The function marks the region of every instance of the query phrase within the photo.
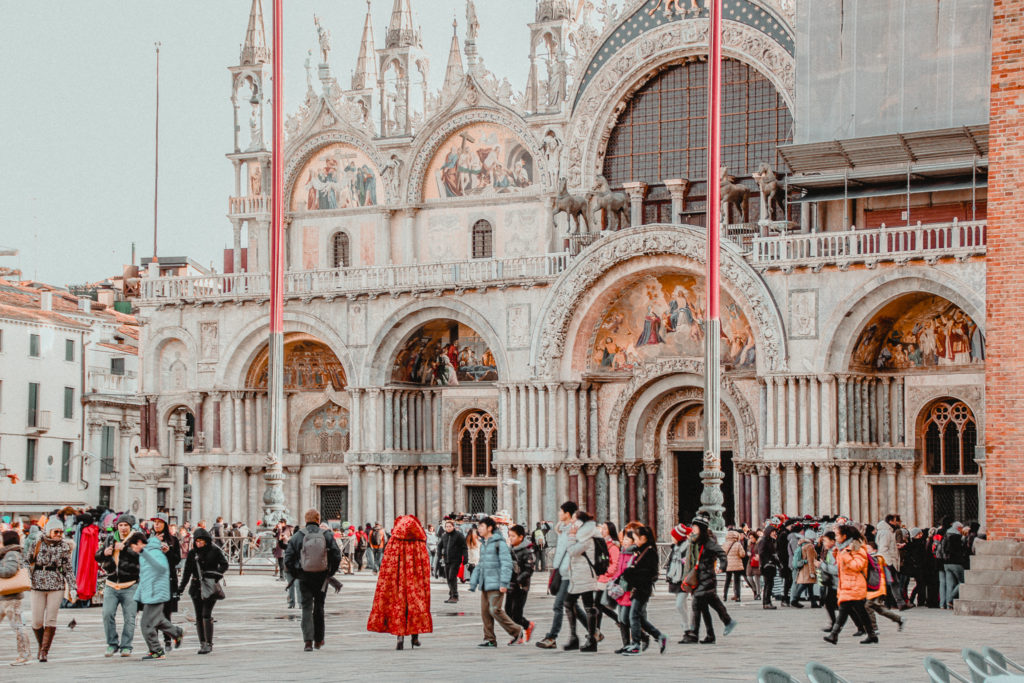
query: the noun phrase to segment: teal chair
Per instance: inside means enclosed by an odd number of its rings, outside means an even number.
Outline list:
[[[964,683],[972,683],[971,679],[965,677],[948,668],[944,663],[932,657],[928,656],[923,659],[925,669],[929,676],[932,683],[951,683],[955,682]]]
[[[988,647],[983,647],[982,653],[986,659],[1005,670],[1009,672],[1012,669],[1024,674],[1024,667],[1014,661],[1009,659],[998,650]]]
[[[775,667],[767,666],[762,666],[758,672],[758,683],[802,683],[801,681],[782,670]]]
[[[984,683],[990,676],[1003,675],[1009,674],[1005,669],[988,660],[980,653],[970,648],[965,647],[962,651],[962,657],[965,663],[967,664],[971,674],[972,683]]]
[[[805,672],[811,683],[850,683],[846,679],[838,675],[828,667],[815,661],[810,661],[805,668]]]

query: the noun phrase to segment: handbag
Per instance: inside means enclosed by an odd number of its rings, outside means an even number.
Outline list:
[[[12,595],[31,590],[32,586],[29,571],[27,567],[21,567],[16,574],[8,578],[0,578],[0,596]]]
[[[223,579],[218,579],[203,576],[197,557],[195,561],[197,574],[200,578],[200,595],[203,600],[207,600],[212,597],[219,601],[226,598],[223,585]]]
[[[552,569],[549,577],[548,586],[548,591],[550,595],[555,596],[559,593],[562,581],[562,577],[558,569]]]
[[[606,591],[609,598],[618,601],[627,591],[621,580],[617,580],[608,584]]]
[[[698,587],[698,571],[704,547],[701,548],[698,554],[698,560],[691,569],[684,577],[680,585],[680,589],[684,592],[691,593]]]

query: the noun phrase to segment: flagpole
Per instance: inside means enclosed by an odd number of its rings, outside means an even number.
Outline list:
[[[283,415],[283,291],[284,269],[283,216],[283,15],[282,0],[273,0],[272,97],[272,169],[270,275],[270,305],[268,386],[270,437],[270,448],[266,458],[265,478],[266,490],[263,497],[264,511],[263,520],[264,528],[271,527],[287,515],[283,490],[284,475],[282,465],[284,420]]]
[[[704,330],[705,334],[704,423],[704,462],[700,475],[703,485],[700,510],[711,518],[710,528],[714,531],[724,531],[722,482],[724,475],[721,469],[720,446],[720,387],[721,371],[720,358],[719,263],[720,241],[720,184],[718,178],[720,164],[721,34],[722,0],[707,0],[710,15],[708,74],[708,112],[707,121],[708,139],[706,249],[706,299]]]
[[[152,264],[154,264],[154,271],[158,270],[157,262],[158,210],[158,184],[159,162],[159,74],[159,61],[161,42],[158,41],[154,43],[156,55],[156,88],[155,111],[155,145],[154,194],[153,239],[153,253]]]

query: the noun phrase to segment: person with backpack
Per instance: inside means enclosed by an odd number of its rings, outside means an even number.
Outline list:
[[[887,584],[885,573],[887,566],[885,558],[877,549],[877,537],[875,542],[867,542],[869,562],[869,569],[866,581],[867,585],[866,608],[872,630],[877,634],[877,625],[876,614],[883,616],[898,625],[898,631],[902,631],[906,622],[904,617],[888,608],[886,604]]]
[[[456,526],[453,519],[449,518],[444,520],[444,533],[439,542],[439,561],[449,589],[449,597],[444,603],[451,604],[457,603],[459,599],[458,592],[458,576],[460,569],[467,559],[467,549],[465,537]]]
[[[851,524],[841,524],[836,530],[837,546],[832,550],[837,566],[837,591],[838,611],[836,619],[829,634],[824,637],[825,642],[837,644],[839,635],[848,619],[852,616],[856,625],[867,633],[867,638],[859,642],[863,644],[877,643],[878,639],[872,628],[866,611],[868,559],[868,554],[864,547],[863,538],[859,530]]]
[[[180,647],[184,633],[182,628],[174,626],[165,615],[164,604],[171,599],[170,582],[170,568],[162,548],[160,538],[154,535],[147,538],[143,532],[134,532],[125,544],[138,555],[140,569],[138,587],[134,598],[142,606],[141,631],[150,652],[141,658],[146,661],[161,660],[165,658],[165,649],[161,647],[160,632],[169,639],[175,649]]]
[[[535,565],[537,571],[544,571],[546,567],[545,558],[545,551],[547,546],[546,533],[548,529],[546,523],[538,522],[535,529],[532,534],[532,543],[536,557]]]
[[[559,521],[555,528],[557,539],[549,581],[549,591],[555,598],[553,606],[553,619],[550,629],[544,638],[536,643],[537,647],[543,649],[555,649],[557,645],[556,641],[562,625],[564,604],[569,590],[569,571],[570,557],[567,551],[570,544],[569,532],[574,523],[574,515],[578,509],[577,504],[571,500],[563,503],[559,509]],[[577,606],[577,618],[585,622],[586,616],[581,607]]]
[[[746,557],[746,551],[743,544],[740,532],[733,527],[727,531],[725,542],[726,546],[725,550],[727,558],[725,569],[726,576],[722,599],[727,600],[731,584],[733,588],[733,601],[740,602],[740,590],[741,578],[744,572],[744,561]]]
[[[494,625],[496,620],[511,637],[510,646],[522,644],[525,629],[511,620],[502,607],[513,575],[513,559],[508,545],[502,535],[496,532],[497,524],[494,519],[488,516],[479,521],[477,528],[483,541],[480,559],[470,578],[470,592],[481,589],[481,616],[483,624],[484,640],[477,647],[486,648],[497,647]]]
[[[649,526],[640,526],[627,533],[633,542],[633,561],[623,572],[620,579],[630,594],[630,602],[629,615],[631,642],[621,650],[621,654],[629,656],[638,655],[646,648],[643,644],[644,632],[648,633],[658,641],[660,654],[664,654],[667,644],[667,638],[652,624],[647,620],[647,605],[651,597],[658,574],[658,561],[654,532]]]
[[[837,583],[838,569],[832,550],[836,544],[835,531],[825,531],[820,540],[820,550],[815,564],[817,581],[821,591],[821,603],[829,617],[829,625],[822,630],[830,633],[836,619],[836,612],[838,607],[836,589]]]
[[[680,617],[682,627],[685,632],[690,630],[692,616],[689,601],[690,593],[682,589],[682,584],[684,577],[684,568],[689,546],[689,537],[694,530],[681,523],[669,531],[674,543],[672,547],[666,567],[666,579],[668,583],[669,593],[676,595],[675,606]],[[705,619],[705,629],[709,631],[712,627],[709,613]],[[678,644],[684,644],[691,641],[684,638]]]
[[[506,596],[505,611],[513,621],[525,629],[524,643],[529,642],[535,627],[535,622],[527,620],[523,615],[530,588],[532,576],[536,566],[536,557],[533,544],[527,537],[526,529],[520,525],[513,525],[507,530],[513,559],[513,573]]]
[[[959,588],[965,577],[965,567],[968,563],[968,558],[965,540],[962,531],[964,526],[956,520],[946,530],[942,544],[944,565],[943,570],[945,589],[943,608],[953,610],[953,601],[958,596]]]
[[[618,575],[619,557],[621,552],[618,531],[613,522],[608,521],[598,526],[598,533],[604,541],[608,555],[608,561],[607,570],[597,578],[599,586],[594,595],[595,606],[597,610],[596,636],[599,641],[604,639],[601,631],[603,615],[607,615],[617,622],[617,606],[613,601],[609,599],[606,592],[609,585]]]
[[[691,535],[684,572],[684,577],[695,571],[696,585],[693,591],[693,604],[691,620],[691,630],[684,634],[683,640],[688,643],[697,642],[697,634],[700,619],[704,619],[706,630],[706,637],[698,642],[704,644],[712,644],[717,642],[710,617],[710,610],[714,610],[723,622],[725,635],[729,635],[736,627],[738,621],[730,616],[724,604],[718,597],[715,564],[724,567],[727,561],[726,554],[709,530],[710,518],[699,514],[693,521],[692,526],[695,532]]]
[[[369,541],[368,564],[374,575],[378,573],[384,548],[387,542],[387,535],[381,524],[377,521],[369,534]]]
[[[793,553],[791,568],[794,573],[794,581],[790,596],[790,606],[796,608],[802,608],[801,597],[806,594],[810,599],[812,608],[818,607],[817,600],[814,595],[813,588],[817,579],[815,569],[817,558],[817,553],[814,546],[815,536],[813,529],[807,528],[799,537],[797,549]]]
[[[325,625],[324,606],[329,580],[339,570],[341,559],[341,552],[331,532],[320,529],[320,513],[315,509],[308,509],[304,515],[305,527],[292,535],[285,552],[285,567],[298,583],[302,612],[301,627],[305,652],[323,647],[325,638]]]
[[[102,615],[107,646],[105,656],[110,657],[119,652],[123,658],[132,654],[135,625],[138,609],[135,597],[140,572],[139,557],[126,544],[136,520],[130,513],[124,513],[117,519],[116,530],[105,537],[102,548],[96,553],[96,558],[105,575]],[[121,609],[123,626],[119,641],[116,626],[117,608]]]
[[[778,568],[777,538],[778,534],[777,527],[769,521],[760,539],[755,547],[755,552],[757,556],[763,581],[761,590],[762,608],[766,610],[778,609],[772,602],[775,580]]]
[[[597,579],[608,570],[609,555],[605,541],[597,533],[596,523],[586,511],[578,510],[575,514],[575,522],[569,531],[569,542],[567,553],[570,559],[568,579],[570,584],[564,606],[570,629],[570,642],[562,649],[586,652],[597,652],[596,630],[597,626],[597,612],[594,600],[594,593],[599,587]],[[581,647],[577,634],[577,602],[582,599],[586,620],[587,639]]]
[[[212,611],[219,597],[208,593],[206,597],[203,596],[202,585],[204,578],[215,582],[222,579],[228,568],[228,561],[221,548],[214,543],[212,536],[206,529],[197,528],[193,537],[193,546],[187,554],[182,579],[180,584],[182,592],[187,592],[192,601],[196,618],[197,634],[200,640],[200,649],[196,654],[207,654],[212,651],[213,635],[214,631]]]

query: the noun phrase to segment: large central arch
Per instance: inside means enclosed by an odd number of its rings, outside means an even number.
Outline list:
[[[541,309],[532,345],[531,364],[541,376],[555,377],[568,371],[563,358],[567,349],[572,322],[581,315],[580,309],[588,292],[611,269],[633,259],[658,255],[679,255],[696,264],[705,263],[704,229],[685,226],[652,225],[620,231],[603,239],[578,258],[555,282]],[[744,260],[736,246],[726,243],[722,247],[721,272],[724,287],[741,306],[754,327],[758,351],[757,366],[759,372],[784,370],[787,364],[784,328],[780,312],[771,292],[764,281]]]

